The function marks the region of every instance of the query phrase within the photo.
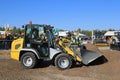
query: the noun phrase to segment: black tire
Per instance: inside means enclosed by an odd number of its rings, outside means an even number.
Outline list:
[[[60,70],[70,69],[68,68],[70,68],[72,64],[72,60],[69,55],[62,53],[64,54],[60,54],[57,56],[56,57],[54,61],[55,66]]]
[[[35,56],[36,55],[31,52],[27,52],[25,53],[21,56],[21,57],[20,61],[23,67],[26,68],[30,69],[36,67],[36,65],[38,61],[37,57]]]
[[[80,49],[85,50],[87,49],[86,46],[82,45],[80,45]]]
[[[116,40],[114,38],[112,41],[112,44],[116,44]]]
[[[83,45],[83,49],[86,50],[87,49],[86,46]]]

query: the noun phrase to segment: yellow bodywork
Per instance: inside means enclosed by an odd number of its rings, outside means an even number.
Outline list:
[[[67,53],[71,55],[72,56],[74,56],[74,52],[67,46],[66,47],[60,39],[58,42],[58,43],[63,49],[67,51]],[[76,60],[80,62],[82,61],[80,57],[76,55]]]
[[[19,38],[17,39],[12,42],[11,49],[11,58],[17,60],[19,60],[20,51],[23,47],[23,40],[25,39],[21,38]]]
[[[18,39],[13,41],[11,47],[11,58],[17,60],[19,60],[20,55],[20,51],[23,47],[23,43],[24,39],[22,38],[18,38]],[[65,50],[66,50],[69,55],[74,56],[74,52],[67,46],[63,45],[63,43],[60,39],[58,42],[59,46],[60,46]],[[80,62],[82,61],[80,57],[76,55],[76,60]]]
[[[115,36],[111,36],[110,38],[110,42],[111,44],[114,38],[115,40]]]
[[[70,40],[66,38],[62,38],[62,41],[66,43],[70,43],[71,41]]]

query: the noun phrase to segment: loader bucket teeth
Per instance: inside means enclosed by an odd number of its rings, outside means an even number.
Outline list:
[[[87,65],[92,62],[99,58],[99,57],[104,56],[100,53],[88,50],[81,50],[81,54],[82,62],[83,64]]]

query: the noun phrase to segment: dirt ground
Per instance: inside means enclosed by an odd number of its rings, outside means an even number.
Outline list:
[[[94,46],[90,44],[88,44],[86,45],[87,49],[88,49],[100,52],[105,56],[108,61],[104,63],[93,65],[86,66],[82,66],[78,65],[70,69],[62,71],[59,70],[53,66],[48,64],[45,65],[45,64],[38,66],[38,68],[32,69],[25,69],[21,66],[19,62],[14,60],[10,59],[10,51],[6,51],[4,50],[0,51],[0,80],[119,80],[120,78],[120,51],[112,50],[106,50],[100,51]]]

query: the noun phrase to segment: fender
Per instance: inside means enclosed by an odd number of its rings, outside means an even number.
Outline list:
[[[50,59],[52,60],[54,56],[62,52],[59,48],[58,50],[56,49],[50,48]]]
[[[40,59],[40,55],[39,55],[38,51],[34,50],[36,49],[30,48],[24,48],[20,50],[20,56],[22,52],[29,52],[29,51],[34,53],[36,55],[38,59]]]

